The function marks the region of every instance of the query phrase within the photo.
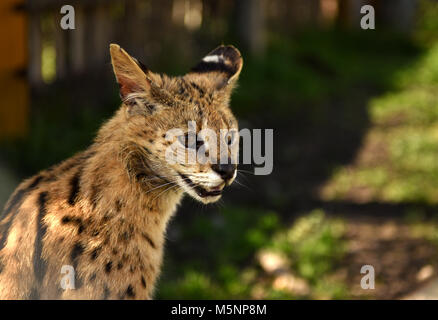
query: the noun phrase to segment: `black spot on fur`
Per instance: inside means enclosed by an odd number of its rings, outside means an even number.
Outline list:
[[[146,282],[144,277],[142,275],[141,278],[141,283],[144,288],[146,288]]]
[[[26,195],[35,188],[36,188],[43,178],[42,176],[36,176],[32,181],[29,186],[24,189],[20,190],[18,190],[14,196],[11,199],[5,208],[3,215],[5,217],[11,213],[12,209],[17,207],[21,204],[24,197]],[[1,246],[0,249],[2,248]]]
[[[61,223],[63,224],[67,224],[71,223],[77,225],[78,229],[78,234],[81,234],[84,230],[84,224],[82,220],[82,219],[75,217],[69,216],[65,216],[61,219]]]
[[[139,173],[137,174],[136,175],[136,180],[139,181],[147,177],[148,176],[144,173]]]
[[[70,183],[70,194],[68,199],[68,203],[72,206],[74,206],[78,198],[79,193],[80,189],[80,180],[82,171],[81,169],[71,178]]]
[[[101,191],[100,190],[99,186],[93,184],[91,192],[90,201],[92,205],[93,209],[97,206]]]
[[[69,165],[68,165],[64,168],[62,168],[62,172],[65,172],[79,165],[83,164],[89,159],[95,155],[97,153],[94,151],[87,151],[85,152],[84,152],[75,158],[74,158],[76,161]]]
[[[76,270],[77,269],[78,261],[79,257],[83,254],[84,248],[82,244],[76,243],[71,252],[71,256],[70,257],[73,264],[73,268]],[[82,287],[82,279],[78,277],[76,277],[75,282],[76,289],[78,289]]]
[[[81,278],[77,276],[75,280],[75,287],[76,289],[80,289],[82,287],[83,283]]]
[[[91,260],[97,260],[95,259],[99,256],[101,249],[101,247],[98,247],[94,249],[93,250],[91,253]]]
[[[126,291],[126,295],[131,298],[134,298],[135,297],[135,293],[133,288],[132,285],[129,285]]]
[[[185,78],[180,77],[179,79],[180,81],[178,83],[178,93],[179,95],[183,95],[187,94],[186,92],[187,84],[185,80],[183,79]]]
[[[48,172],[56,172],[58,176],[59,175],[63,173],[65,173],[81,164],[95,154],[95,152],[85,152],[81,154],[64,163],[55,165],[46,170]],[[54,178],[56,177],[54,174]]]
[[[107,274],[111,272],[112,268],[112,263],[110,260],[105,266],[105,271]]]
[[[144,147],[143,148],[148,154],[152,154],[152,153],[148,148]]]
[[[60,173],[68,172],[70,170],[74,168],[79,165],[80,161],[71,161],[71,162],[63,166],[59,166],[52,169],[56,170],[59,169]]]
[[[65,216],[61,219],[61,223],[64,224],[70,223],[72,218],[69,216]]]
[[[35,275],[36,279],[40,282],[42,281],[45,275],[47,267],[46,262],[42,257],[43,243],[43,239],[47,231],[47,227],[43,221],[46,213],[46,205],[48,196],[48,192],[40,192],[38,199],[38,207],[37,226],[35,244],[33,256],[33,263]]]
[[[9,215],[13,208],[21,204],[22,201],[28,189],[24,189],[26,190],[18,190],[11,200],[10,200],[8,204],[5,208],[3,215],[5,217]]]
[[[156,105],[149,103],[145,103],[145,106],[149,112],[153,112],[157,109],[156,106]]]
[[[36,188],[42,179],[42,176],[36,176],[29,186],[24,189],[18,190],[8,202],[3,213],[3,219],[12,213],[13,216],[10,219],[3,227],[2,233],[2,237],[0,241],[0,250],[5,246],[7,238],[8,237],[10,228],[14,220],[15,215],[17,215],[19,211],[19,207],[27,194],[35,188]]]
[[[123,263],[121,262],[119,262],[117,266],[117,269],[120,270],[123,268]]]
[[[29,186],[28,189],[29,190],[33,189],[40,183],[43,178],[42,176],[37,176]]]
[[[133,234],[127,231],[126,231],[121,234],[119,239],[122,241],[129,241],[131,239],[132,235]]]
[[[89,281],[91,282],[95,281],[97,276],[96,273],[94,273],[90,276]]]
[[[105,300],[107,300],[108,299],[110,295],[110,291],[108,287],[105,285],[102,299]]]
[[[122,204],[123,205],[121,200],[119,199],[115,201],[115,205],[117,213],[118,211],[119,213],[122,208]]]
[[[194,82],[190,82],[191,86],[197,90],[200,94],[200,97],[203,97],[205,95],[205,91]]]
[[[102,222],[104,223],[108,222],[111,218],[112,217],[110,213],[106,212],[108,213],[105,213],[103,219],[102,217]]]
[[[70,255],[70,259],[72,262],[74,268],[76,269],[77,267],[79,257],[83,254],[84,250],[84,246],[81,243],[77,242],[74,246],[72,250]]]
[[[155,244],[149,236],[150,235],[145,234],[147,233],[142,233],[143,238],[150,244],[152,248],[156,249],[156,245]]]

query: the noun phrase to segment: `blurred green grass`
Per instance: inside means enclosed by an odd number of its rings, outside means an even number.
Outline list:
[[[344,253],[344,227],[342,221],[327,218],[322,210],[316,210],[304,215],[290,227],[281,226],[278,213],[239,207],[230,207],[208,215],[199,216],[188,226],[183,229],[175,241],[184,245],[175,249],[172,256],[167,256],[164,266],[163,277],[158,285],[157,298],[176,299],[232,299],[259,298],[292,299],[315,298],[343,298],[347,296],[346,288],[341,284],[331,280],[330,276],[340,262]],[[259,257],[262,252],[268,252],[275,258],[277,254],[284,257],[286,265],[290,266],[292,270],[278,270],[273,272],[265,269],[263,259]],[[295,292],[293,287],[279,287],[275,284],[281,272],[300,281],[308,289]]]
[[[371,127],[365,139],[363,148],[374,145],[380,145],[376,151],[374,160],[363,161],[359,159],[352,165],[337,168],[331,179],[327,184],[323,193],[325,200],[344,199],[351,197],[352,190],[356,189],[367,190],[366,201],[383,201],[395,203],[408,202],[415,202],[433,204],[438,203],[438,192],[436,188],[438,176],[438,41],[429,47],[422,57],[415,63],[399,71],[393,78],[392,90],[371,100],[368,106],[371,122]]]

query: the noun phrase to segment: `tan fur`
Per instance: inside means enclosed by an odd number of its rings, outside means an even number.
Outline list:
[[[225,59],[225,64],[235,64],[234,73],[229,74],[219,71],[189,73],[183,77],[172,78],[141,69],[136,61],[117,45],[111,45],[111,54],[114,69],[124,103],[111,119],[102,126],[93,144],[85,151],[21,183],[6,205],[0,221],[0,299],[149,299],[153,297],[154,287],[161,268],[166,227],[182,198],[184,192],[191,192],[176,173],[182,172],[201,185],[206,178],[202,174],[212,174],[210,164],[170,165],[164,159],[165,148],[170,144],[163,138],[166,131],[172,128],[187,128],[187,121],[194,120],[202,127],[207,126],[217,131],[222,128],[237,128],[237,123],[228,106],[230,94],[242,66],[240,55],[236,49],[229,47],[233,55],[237,54],[237,58]],[[76,273],[76,289],[63,290],[60,286],[62,276],[61,269],[64,264],[74,266]],[[214,202],[217,198],[200,200],[204,202]]]

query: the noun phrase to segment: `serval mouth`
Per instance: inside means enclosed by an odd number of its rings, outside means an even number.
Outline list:
[[[197,194],[197,195],[203,198],[210,197],[215,197],[221,195],[223,190],[222,187],[219,189],[214,188],[214,189],[209,191],[206,189],[196,184],[189,178],[185,175],[181,173],[179,173],[179,174],[186,184],[187,183]]]

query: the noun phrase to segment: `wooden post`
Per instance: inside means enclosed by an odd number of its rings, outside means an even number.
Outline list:
[[[360,21],[361,17],[360,10],[362,5],[366,4],[364,0],[339,0],[339,8],[338,25],[344,28],[351,29],[351,28],[356,29],[360,28]]]
[[[29,13],[28,17],[29,21],[28,32],[28,47],[29,57],[28,76],[30,84],[35,87],[40,87],[42,84],[42,37],[41,20],[41,16],[40,12],[35,10]]]
[[[265,45],[264,25],[263,0],[242,0],[237,3],[238,29],[239,35],[246,46],[252,54],[259,55],[263,53]]]
[[[22,0],[2,0],[0,3],[0,41],[5,44],[0,51],[0,86],[2,93],[0,107],[0,139],[13,137],[24,136],[28,130],[29,107],[29,89],[25,77],[25,73],[27,62],[27,18],[24,11],[16,10],[24,4]]]
[[[144,21],[139,11],[139,0],[127,0],[125,4],[125,12],[124,27],[125,33],[121,40],[123,40],[122,44],[127,50],[133,54],[140,54],[141,45],[145,42],[143,30],[145,29]]]
[[[320,0],[319,2],[320,12],[319,17],[321,26],[326,27],[330,27],[335,21],[338,15],[338,7],[339,5],[337,0]]]
[[[109,40],[109,35],[111,28],[107,15],[107,9],[106,4],[102,3],[98,3],[94,8],[92,17],[93,21],[90,22],[93,24],[93,37],[92,44],[93,50],[92,55],[93,67],[100,67],[105,64],[105,61],[108,60]]]
[[[398,32],[405,33],[409,33],[413,29],[415,21],[415,17],[418,7],[417,0],[386,0],[379,3],[379,9],[380,10],[376,9],[376,15],[378,15],[382,24]]]
[[[54,36],[55,40],[56,62],[56,78],[59,80],[65,78],[67,74],[67,32],[69,31],[63,30],[60,26],[60,14],[58,10],[53,13],[54,23]]]
[[[71,34],[71,46],[70,57],[72,72],[75,74],[79,74],[83,73],[85,66],[85,50],[84,46],[85,38],[85,27],[86,20],[84,15],[84,11],[82,7],[76,4],[75,9],[75,18],[76,16],[75,30],[70,30]]]

